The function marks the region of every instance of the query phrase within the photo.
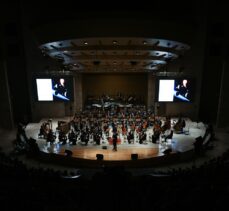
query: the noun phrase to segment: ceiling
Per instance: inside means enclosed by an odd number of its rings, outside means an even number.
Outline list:
[[[94,38],[75,39],[58,41],[46,43],[40,46],[40,48],[44,56],[48,56],[59,62],[61,67],[74,72],[86,73],[105,72],[156,72],[166,66],[170,62],[183,56],[186,51],[190,49],[188,45],[180,42],[162,39],[123,37],[111,37],[107,38],[99,37]]]

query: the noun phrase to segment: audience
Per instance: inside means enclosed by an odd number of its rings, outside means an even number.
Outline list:
[[[105,167],[99,171],[90,179],[83,176],[75,177],[74,172],[60,171],[55,171],[51,169],[35,168],[29,168],[22,162],[11,155],[10,156],[0,153],[0,195],[1,205],[2,209],[11,209],[16,207],[19,209],[30,209],[34,208],[44,210],[58,210],[67,209],[84,210],[101,209],[110,205],[111,202],[110,210],[119,210],[125,208],[129,210],[145,210],[150,207],[150,209],[157,210],[173,209],[180,210],[188,207],[189,210],[204,209],[219,210],[228,208],[229,164],[229,150],[220,157],[217,157],[209,161],[198,167],[194,165],[190,168],[171,169],[166,171],[159,171],[151,170],[151,173],[139,176],[132,176],[133,170],[124,168],[120,166],[114,167]]]

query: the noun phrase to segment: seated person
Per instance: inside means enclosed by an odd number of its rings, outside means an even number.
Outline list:
[[[99,134],[100,133],[95,133],[93,138],[97,145],[100,145],[100,138],[101,138]]]
[[[130,144],[132,142],[130,141],[134,139],[134,136],[133,131],[130,130],[127,136],[128,143]]]
[[[181,120],[183,119],[180,117],[177,122],[176,122],[174,126],[174,131],[175,129],[176,133],[182,133],[183,131],[183,129],[186,125],[185,120]]]
[[[152,143],[157,143],[158,139],[159,141],[160,135],[160,131],[159,130],[155,130],[153,135],[152,136]]]
[[[47,142],[50,142],[51,144],[55,142],[56,137],[52,130],[50,129],[49,133],[47,135]]]
[[[44,136],[44,130],[42,126],[41,125],[40,130],[38,136],[38,138],[40,138]]]
[[[74,145],[76,145],[76,140],[77,142],[76,137],[76,135],[72,129],[71,131],[68,135],[69,142],[73,144]]]
[[[86,131],[84,131],[81,133],[80,140],[81,138],[81,142],[85,143],[85,146],[87,146],[89,139],[89,133],[86,133]]]
[[[165,136],[165,141],[166,143],[167,139],[172,139],[173,135],[173,130],[171,130],[170,134]]]
[[[170,130],[171,126],[171,122],[170,118],[166,117],[166,122],[165,120],[164,124],[161,129],[163,133],[164,132],[167,130]]]
[[[146,141],[146,134],[143,130],[140,134],[139,141],[140,145],[141,144],[145,141]]]
[[[40,133],[39,131],[38,137],[42,137],[47,138],[48,134],[50,131],[51,130],[50,125],[48,122],[44,122],[41,126],[40,129]]]
[[[65,133],[61,131],[60,130],[59,135],[58,139],[59,137],[59,142],[62,142],[63,145],[65,145],[67,140],[67,137]]]

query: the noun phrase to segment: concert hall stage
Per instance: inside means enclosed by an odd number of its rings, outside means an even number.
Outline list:
[[[171,159],[183,156],[183,158],[185,154],[193,154],[194,144],[196,138],[204,135],[205,131],[205,127],[203,123],[198,123],[193,122],[188,119],[186,121],[186,128],[189,133],[183,134],[174,134],[172,139],[168,139],[167,142],[158,141],[160,142],[155,144],[151,141],[152,132],[152,128],[147,128],[147,140],[145,144],[140,144],[136,138],[130,145],[126,140],[121,137],[121,144],[118,144],[117,151],[113,151],[113,145],[109,144],[108,140],[102,140],[100,145],[96,145],[91,139],[86,146],[79,141],[74,146],[68,143],[64,145],[58,142],[58,137],[53,144],[47,143],[45,139],[39,138],[38,139],[38,135],[40,127],[43,122],[47,121],[47,119],[43,119],[38,123],[31,123],[26,126],[26,134],[28,138],[36,139],[40,150],[44,158],[45,155],[47,160],[51,160],[51,157],[58,160],[62,158],[70,160],[70,159],[74,160],[78,163],[86,163],[95,163],[100,161],[96,161],[98,153],[104,156],[101,162],[105,162],[107,164],[110,162],[117,163],[131,161],[133,159],[133,154],[137,154],[137,160],[135,157],[135,163],[142,163],[147,164],[146,159],[150,163],[156,164],[158,161]],[[58,122],[59,121],[69,121],[73,118],[69,117],[59,119],[59,118],[52,119],[52,127],[55,132]],[[66,156],[65,150],[71,151],[71,156]],[[169,149],[170,153],[165,152]]]

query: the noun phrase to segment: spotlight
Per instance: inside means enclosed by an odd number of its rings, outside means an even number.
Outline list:
[[[116,40],[113,40],[113,43],[114,45],[118,43],[117,42]]]
[[[147,43],[147,41],[144,40],[143,43],[145,46]]]
[[[85,43],[83,44],[88,45],[88,42],[86,41],[83,42]]]

